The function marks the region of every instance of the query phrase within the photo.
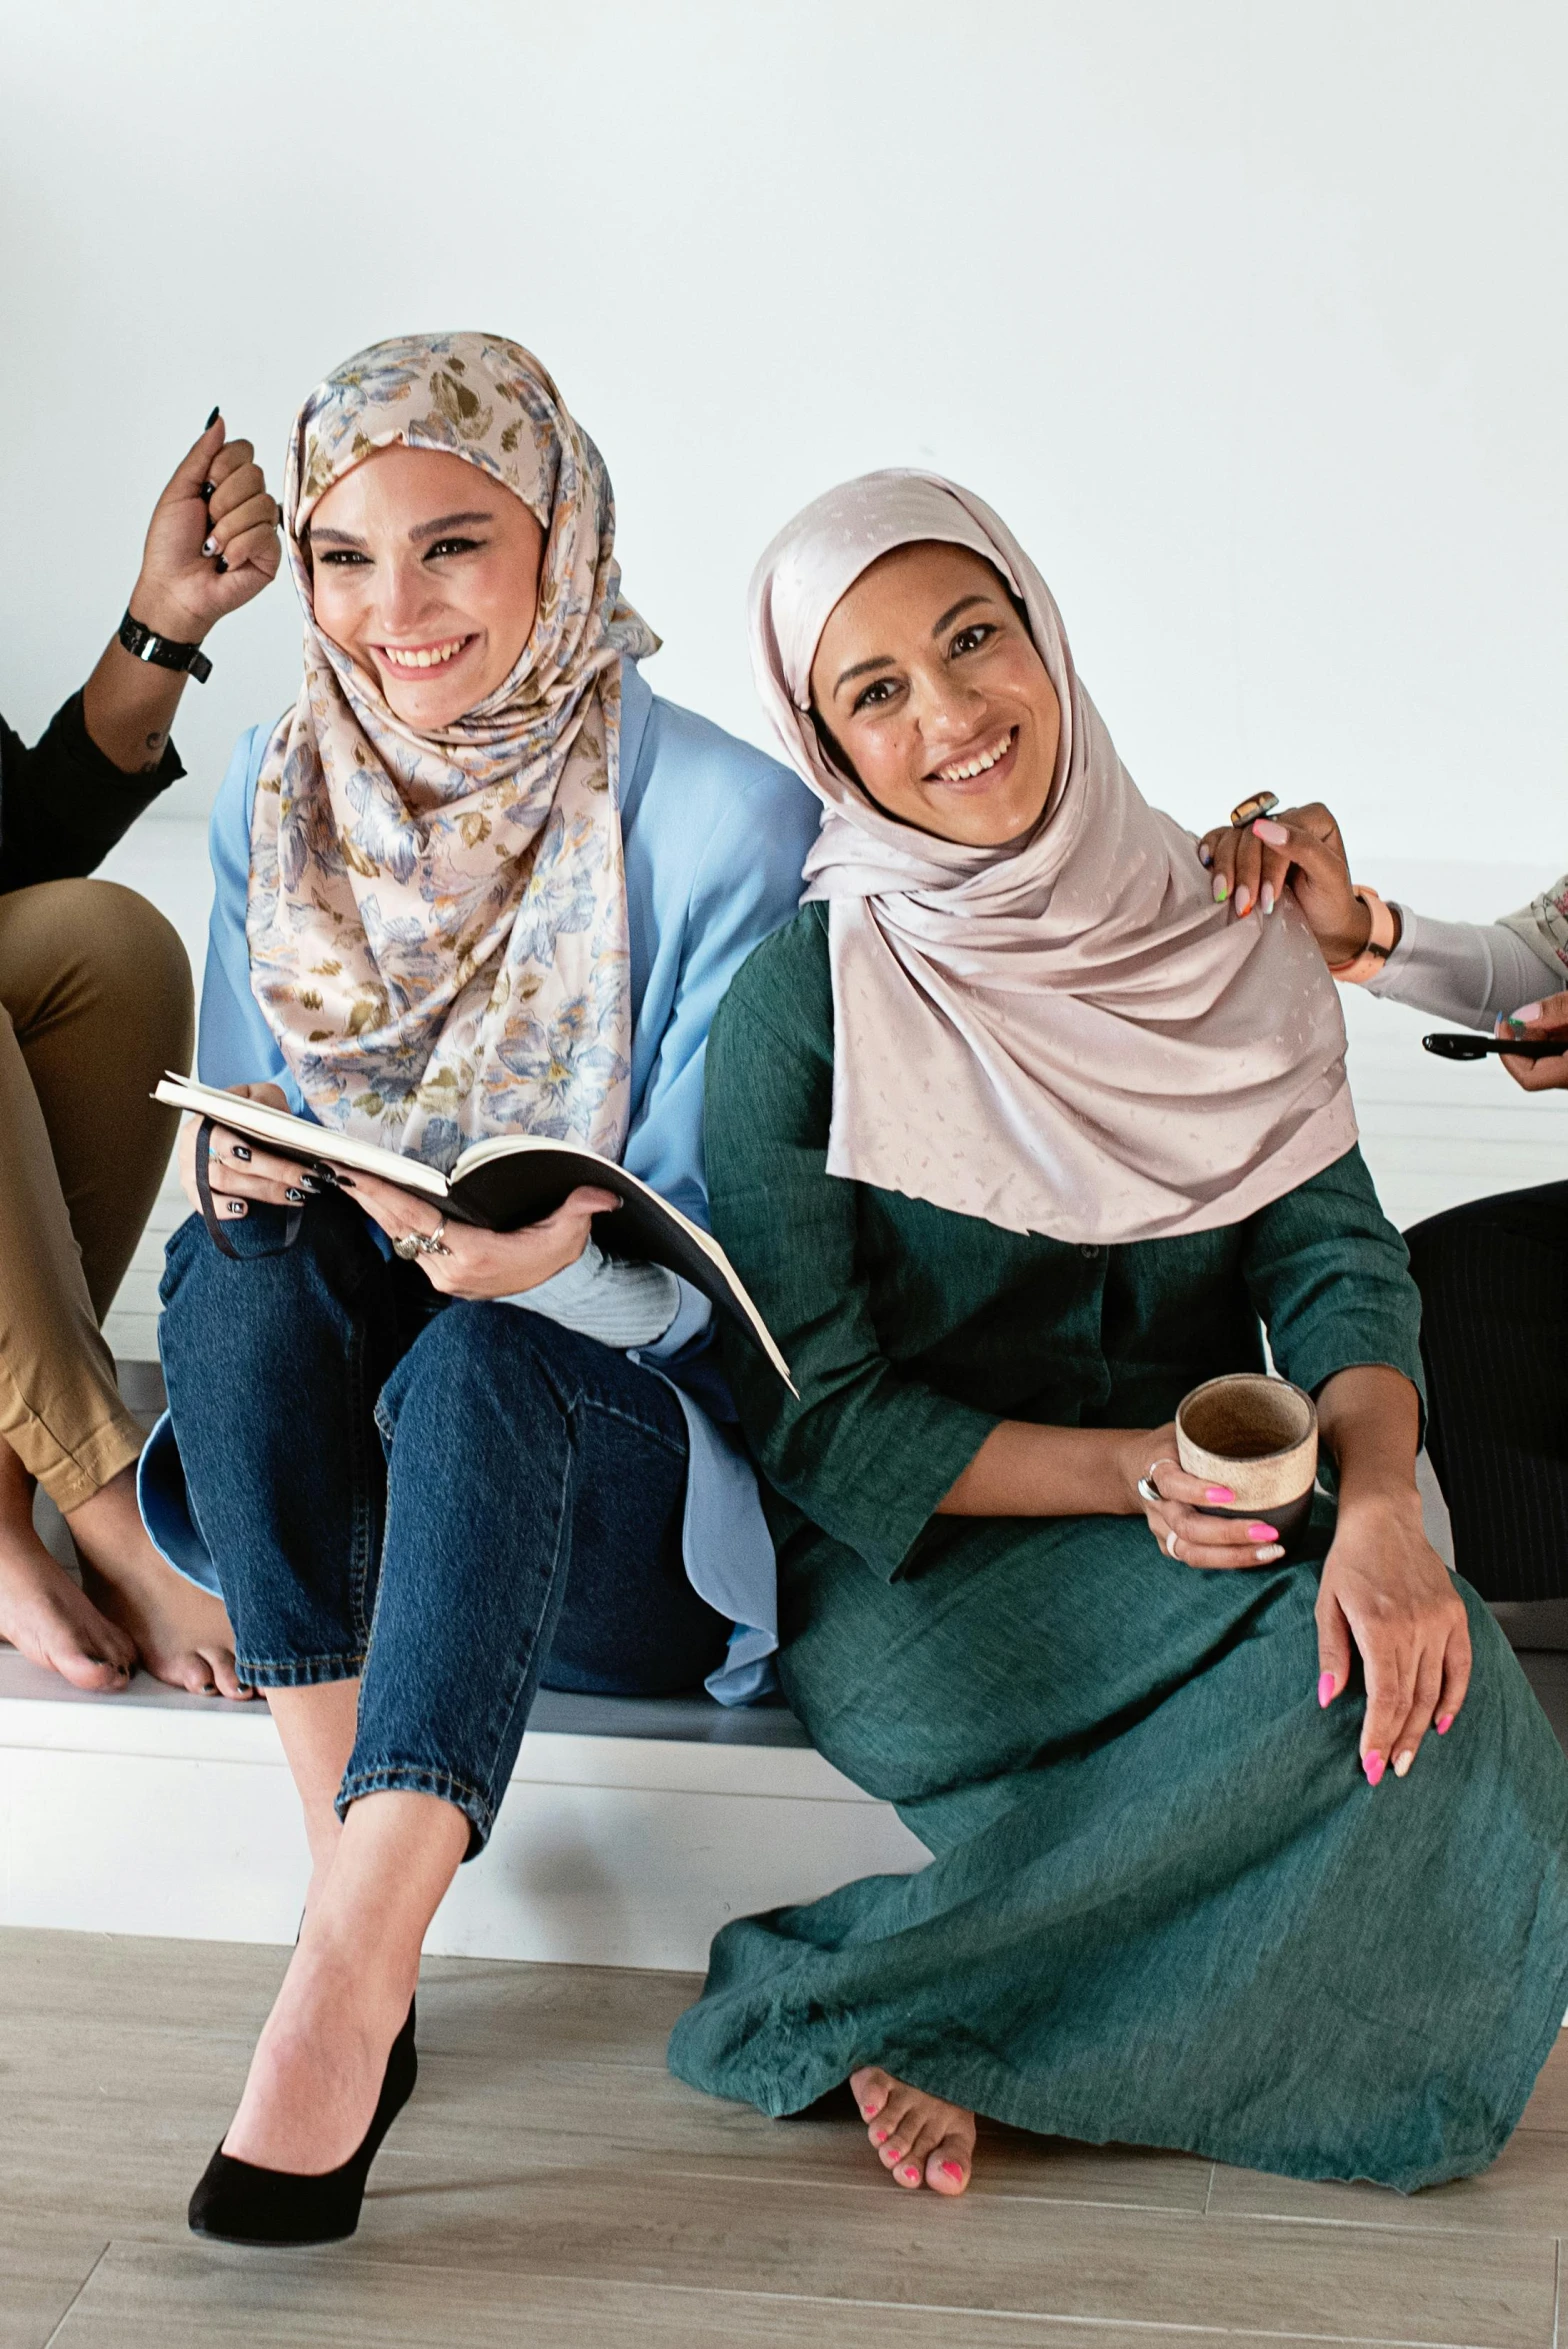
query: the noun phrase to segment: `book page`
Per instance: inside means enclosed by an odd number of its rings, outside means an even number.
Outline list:
[[[449,1185],[444,1174],[420,1161],[341,1133],[266,1103],[260,1103],[171,1072],[156,1086],[154,1097],[165,1104],[223,1124],[292,1157],[309,1162],[317,1161],[373,1174],[397,1186],[437,1200],[445,1200]]]

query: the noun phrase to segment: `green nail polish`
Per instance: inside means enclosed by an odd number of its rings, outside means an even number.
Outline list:
[[[1223,876],[1216,878],[1214,885],[1214,898],[1216,903],[1224,903],[1229,896],[1229,885]]]

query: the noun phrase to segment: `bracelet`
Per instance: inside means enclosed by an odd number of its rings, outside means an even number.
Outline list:
[[[1390,954],[1399,942],[1402,928],[1396,909],[1389,907],[1374,890],[1353,884],[1353,895],[1367,907],[1370,923],[1368,940],[1356,955],[1343,963],[1328,965],[1330,975],[1341,984],[1362,984],[1382,974]]]
[[[212,663],[196,644],[163,637],[135,620],[128,608],[118,630],[118,641],[127,652],[141,661],[173,671],[188,673],[203,684],[212,673]]]

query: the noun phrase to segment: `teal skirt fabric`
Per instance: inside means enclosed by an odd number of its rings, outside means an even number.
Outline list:
[[[1568,1765],[1505,1640],[1467,1589],[1476,1665],[1468,1702],[1446,1738],[1428,1737],[1409,1777],[1369,1788],[1358,1766],[1361,1684],[1320,1710],[1314,1608],[1321,1560],[1271,1570],[1201,1573],[1166,1560],[1140,1519],[938,1523],[918,1570],[890,1583],[828,1543],[784,1577],[786,1693],[823,1752],[861,1786],[890,1802],[935,1856],[918,1874],[857,1881],[818,1902],[732,1923],[715,1939],[705,1991],[671,2036],[671,2068],[694,2086],[781,2115],[803,2109],[866,2062],[994,2120],[1085,2141],[1145,2143],[1304,2178],[1371,2178],[1408,2191],[1484,2168],[1512,2132],[1568,2006]]]

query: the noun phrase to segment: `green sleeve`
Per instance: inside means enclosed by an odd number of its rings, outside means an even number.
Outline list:
[[[726,1339],[726,1363],[745,1434],[770,1483],[812,1521],[891,1580],[942,1500],[999,1419],[957,1402],[901,1372],[882,1351],[857,1246],[858,1185],[825,1172],[832,1079],[831,999],[816,915],[810,911],[753,956],[730,990],[711,1031],[706,1066],[705,1148],[712,1224],[788,1360],[800,1396],[793,1398],[753,1347]]]
[[[1256,1310],[1267,1331],[1275,1363],[1281,1373],[1313,1394],[1337,1371],[1363,1365],[1387,1365],[1409,1378],[1426,1403],[1419,1342],[1420,1304],[1403,1239],[1384,1214],[1358,1146],[1330,1166],[1248,1220],[1242,1264]]]

